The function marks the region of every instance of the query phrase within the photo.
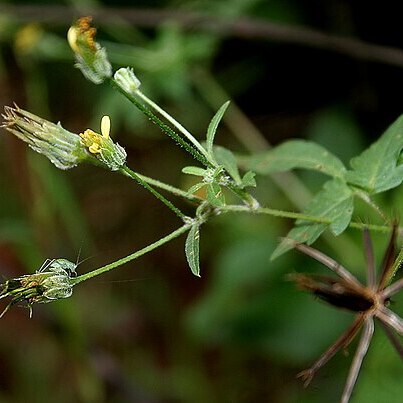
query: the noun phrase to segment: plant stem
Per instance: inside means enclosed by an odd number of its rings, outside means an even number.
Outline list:
[[[214,165],[197,149],[187,142],[181,137],[170,127],[162,121],[156,115],[140,102],[131,94],[125,91],[115,82],[113,78],[110,78],[109,81],[112,87],[120,92],[145,115],[155,124],[170,137],[175,141],[196,159],[204,165],[208,167],[214,167]]]
[[[166,119],[180,131],[198,150],[213,166],[217,164],[211,159],[209,155],[196,138],[182,125],[158,105],[150,99],[144,94],[140,90],[136,90],[136,94],[149,105]]]
[[[128,167],[125,165],[119,169],[119,173],[120,172],[125,175],[128,176],[136,181],[146,189],[149,191],[158,199],[174,212],[179,218],[184,219],[186,215],[182,213],[180,209],[179,209],[146,182],[137,174]]]
[[[151,185],[167,191],[176,196],[184,198],[191,202],[200,203],[204,201],[205,200],[193,194],[189,194],[189,193],[173,186],[160,181],[153,178],[148,177],[137,172],[137,176],[143,180],[145,182]]]
[[[314,223],[330,224],[332,222],[324,217],[306,215],[306,214],[299,213],[263,207],[253,209],[247,206],[233,205],[228,205],[217,208],[220,213],[235,212],[244,212],[252,214],[265,214],[277,217],[296,219],[313,222]],[[389,226],[370,224],[355,222],[349,222],[349,226],[353,228],[362,229],[367,228],[372,231],[388,233],[392,228]],[[398,230],[400,231],[403,229],[399,228]]]
[[[386,223],[390,223],[390,221],[386,216],[381,209],[371,198],[366,192],[360,190],[356,190],[355,193],[356,195],[373,209]]]
[[[185,224],[176,230],[166,236],[136,252],[109,264],[85,274],[72,279],[71,282],[75,285],[82,282],[104,273],[108,271],[112,270],[141,256],[152,251],[162,245],[176,238],[190,229],[191,225]]]

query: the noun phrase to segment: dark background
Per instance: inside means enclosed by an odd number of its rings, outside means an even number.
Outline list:
[[[243,153],[262,150],[266,141],[274,145],[290,138],[307,138],[326,147],[346,163],[381,134],[403,111],[403,32],[398,2],[255,0],[213,1],[117,1],[89,2],[80,0],[61,2],[1,2],[0,7],[0,105],[17,105],[78,133],[89,127],[98,130],[101,115],[111,115],[113,137],[126,148],[130,168],[187,190],[192,183],[180,170],[193,161],[110,87],[88,83],[76,68],[65,38],[70,25],[78,15],[93,15],[100,43],[106,47],[114,68],[133,66],[145,92],[199,138],[203,138],[209,121],[222,102],[232,98],[227,120],[220,126],[216,142]],[[201,229],[202,278],[192,276],[184,258],[184,237],[174,241],[132,263],[77,286],[71,299],[34,307],[32,320],[25,309],[14,308],[0,320],[0,402],[254,402],[331,402],[339,400],[355,345],[350,346],[350,357],[339,353],[317,376],[308,390],[294,376],[312,363],[352,321],[352,315],[324,305],[286,281],[286,274],[295,271],[327,271],[311,260],[292,251],[272,263],[269,258],[278,241],[293,225],[292,221],[260,216],[233,215],[215,218]],[[68,172],[60,171],[3,130],[0,135],[0,272],[6,279],[35,271],[46,258],[64,257],[75,261],[81,249],[79,273],[87,272],[136,251],[180,226],[178,219],[148,193],[124,177],[90,166],[80,166]],[[382,332],[377,329],[357,384],[352,402],[400,402],[403,393],[402,364]],[[299,188],[302,182],[311,194],[318,190],[326,177],[301,171],[287,197],[269,178],[258,177],[257,198],[270,207],[299,211],[310,197]],[[328,234],[314,244],[363,278],[365,272],[360,231],[349,229],[337,239]],[[402,192],[398,189],[375,199],[389,215],[402,215]],[[355,219],[376,222],[376,218],[358,203]],[[388,239],[383,235],[374,235],[378,262]],[[192,207],[178,199],[177,205],[192,215]],[[393,308],[398,312],[403,298],[396,296]]]

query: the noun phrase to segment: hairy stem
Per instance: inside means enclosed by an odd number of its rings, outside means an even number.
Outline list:
[[[185,214],[182,213],[180,209],[179,209],[175,206],[168,200],[162,195],[152,187],[138,175],[133,171],[125,165],[119,169],[119,173],[120,172],[125,175],[128,176],[136,181],[146,189],[152,193],[152,194],[169,208],[179,217],[183,220],[185,218]]]
[[[205,200],[193,194],[189,194],[189,193],[173,186],[160,181],[153,178],[148,177],[137,172],[136,171],[137,176],[150,185],[164,190],[176,196],[181,197],[191,202],[200,203],[204,201]]]
[[[158,105],[150,99],[139,90],[137,90],[136,93],[140,99],[141,98],[144,101],[161,115],[181,132],[198,150],[213,166],[217,164],[211,159],[209,155],[206,151],[190,132],[181,124],[170,115]]]
[[[355,194],[369,206],[381,217],[384,222],[389,223],[390,223],[390,220],[384,213],[381,209],[371,198],[366,192],[360,190],[356,190],[358,191],[355,191]]]
[[[244,212],[252,214],[264,214],[279,217],[285,218],[298,219],[315,223],[330,224],[330,220],[324,217],[315,216],[307,215],[302,213],[292,212],[281,210],[264,207],[261,207],[253,209],[247,206],[235,205],[226,205],[218,208],[220,213],[237,212]],[[361,230],[366,228],[372,231],[386,233],[390,233],[390,226],[384,225],[386,226],[381,225],[369,224],[357,222],[349,222],[349,227],[359,229]],[[402,231],[403,227],[398,229]]]
[[[112,270],[122,265],[138,258],[154,250],[164,244],[178,237],[182,234],[189,230],[191,226],[189,224],[185,224],[176,230],[166,236],[136,252],[109,264],[97,269],[90,272],[77,277],[71,280],[74,285],[82,282],[104,273],[108,271]]]
[[[197,149],[187,142],[181,137],[170,127],[162,121],[156,115],[140,102],[132,95],[123,90],[112,78],[109,81],[112,87],[120,92],[146,116],[164,132],[175,141],[196,159],[204,165],[208,167],[214,167],[214,165]]]

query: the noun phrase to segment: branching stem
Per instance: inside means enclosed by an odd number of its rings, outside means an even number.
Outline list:
[[[124,175],[128,176],[136,181],[146,189],[152,193],[152,194],[169,208],[179,217],[183,220],[185,218],[185,214],[182,213],[180,209],[179,209],[175,206],[168,200],[151,186],[145,181],[137,174],[125,165],[118,170]]]
[[[151,244],[127,256],[109,264],[85,274],[72,279],[72,283],[75,285],[111,270],[112,270],[122,265],[138,258],[154,250],[160,246],[178,237],[189,230],[191,226],[190,224],[185,224],[176,230],[166,236]]]

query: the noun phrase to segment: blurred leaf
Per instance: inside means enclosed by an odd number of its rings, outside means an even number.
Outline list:
[[[206,170],[202,168],[193,166],[189,166],[182,168],[182,170],[183,173],[192,175],[204,177],[206,173]]]
[[[196,222],[191,228],[188,234],[185,245],[185,252],[188,263],[191,270],[194,275],[200,277],[199,247],[200,235],[199,229],[200,225]]]
[[[242,185],[242,180],[239,173],[236,157],[234,155],[231,151],[223,147],[219,146],[214,146],[214,154],[218,163],[224,167],[228,173],[238,185]]]
[[[222,192],[221,188],[218,184],[213,182],[207,185],[207,199],[212,205],[220,207],[221,206],[225,205],[225,198]]]
[[[346,173],[346,180],[350,183],[364,189],[370,193],[377,193],[399,186],[403,180],[403,165],[398,165],[399,156],[403,148],[403,116],[400,116],[385,132],[381,137],[359,156],[352,159],[349,163],[353,169]]]
[[[230,103],[230,101],[226,101],[220,108],[212,119],[208,127],[206,138],[206,142],[207,150],[208,154],[211,155],[213,154],[213,145],[216,131],[219,124],[224,114]]]
[[[315,170],[334,177],[338,177],[342,178],[345,174],[346,170],[342,162],[335,156],[319,145],[315,143],[303,140],[291,140],[262,153],[253,155],[242,159],[242,164],[245,168],[253,170],[260,174],[268,174],[274,172],[285,171],[297,168]]]
[[[252,171],[247,171],[242,178],[242,186],[243,188],[248,187],[256,187],[256,181],[255,179],[256,173]]]
[[[318,217],[322,217],[327,220],[330,220],[330,224],[320,223],[315,224],[302,220],[297,220],[296,224],[297,226],[288,233],[287,237],[301,243],[312,244],[329,225],[331,231],[336,235],[338,235],[343,232],[350,222],[353,211],[353,196],[352,191],[341,179],[333,179],[325,183],[322,190],[314,197],[304,211],[304,214]],[[293,247],[285,238],[274,251],[271,259],[274,259]]]
[[[327,224],[312,224],[303,225],[295,227],[288,233],[285,239],[281,241],[271,256],[271,260],[274,260],[289,250],[293,248],[292,243],[289,242],[288,239],[292,239],[299,243],[306,243],[309,245],[316,241],[318,238],[326,228]]]

